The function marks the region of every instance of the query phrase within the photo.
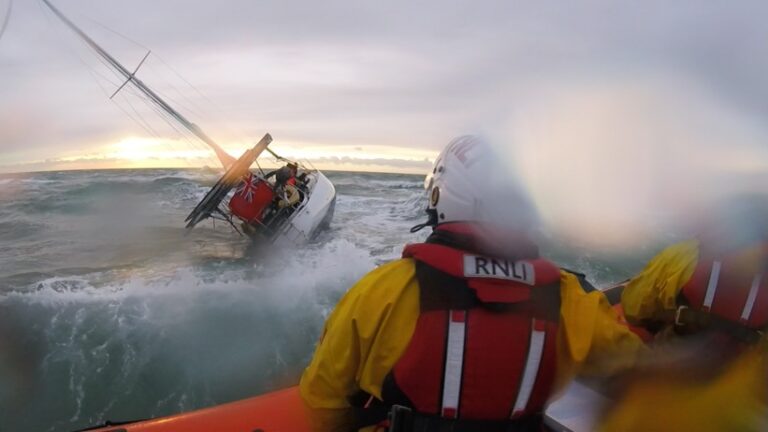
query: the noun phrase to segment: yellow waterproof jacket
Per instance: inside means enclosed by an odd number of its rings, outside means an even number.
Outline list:
[[[300,195],[296,187],[290,184],[285,184],[283,187],[284,192],[279,202],[278,203],[278,207],[282,209],[282,208],[292,206],[296,204],[300,200]]]
[[[675,359],[667,350],[679,341],[667,339],[654,349],[653,356],[656,362],[666,366],[659,369],[637,372],[639,377],[628,385],[622,397],[610,409],[601,423],[600,431],[692,430],[701,431],[768,431],[766,397],[768,373],[765,341],[741,353],[721,370],[711,370],[708,377],[691,377],[690,370],[705,367],[691,363],[686,369],[676,369],[668,364]],[[678,294],[692,276],[699,260],[701,244],[694,239],[670,246],[652,259],[641,273],[630,281],[622,295],[622,303],[627,319],[632,323],[668,321],[671,310],[676,310]],[[746,263],[753,263],[762,256],[761,245],[740,250],[739,257]],[[702,354],[701,359],[709,358],[706,354]]]
[[[683,431],[714,432],[726,431],[755,432],[768,430],[768,406],[766,402],[768,375],[765,346],[756,346],[746,351],[728,365],[724,370],[707,377],[698,377],[688,369],[669,367],[664,370],[638,372],[638,377],[628,387],[621,398],[607,409],[598,429],[603,432]]]
[[[668,247],[653,258],[639,274],[629,281],[622,294],[621,303],[627,320],[634,324],[650,321],[664,321],[666,316],[663,311],[675,310],[677,306],[676,302],[678,294],[694,273],[699,257],[699,242],[695,240],[688,240]]]
[[[623,292],[621,302],[627,320],[633,324],[640,324],[646,322],[661,322],[669,320],[669,311],[674,311],[677,307],[677,299],[680,292],[693,275],[699,260],[701,247],[699,240],[688,240],[668,247],[653,258],[640,273],[629,282]],[[755,264],[765,259],[763,245],[759,243],[752,246],[741,249],[736,257],[750,271],[754,271]]]
[[[416,277],[414,260],[406,258],[383,265],[368,274],[347,292],[327,320],[322,336],[310,365],[305,370],[300,383],[301,395],[312,413],[316,430],[325,431],[348,430],[352,414],[348,398],[361,390],[381,400],[382,382],[406,349],[415,328],[419,312],[419,287]],[[557,339],[557,388],[561,387],[576,374],[608,375],[632,365],[636,356],[644,347],[638,337],[618,322],[618,318],[603,294],[599,292],[585,292],[575,275],[561,271],[561,316],[560,329]]]

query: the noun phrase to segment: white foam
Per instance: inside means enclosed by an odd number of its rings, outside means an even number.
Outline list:
[[[348,240],[338,239],[323,244],[276,252],[264,262],[255,263],[252,267],[202,273],[194,267],[182,267],[172,273],[153,277],[138,276],[130,277],[107,284],[93,282],[105,278],[103,272],[71,277],[51,277],[35,283],[30,289],[7,292],[0,296],[0,301],[19,301],[53,307],[68,304],[87,304],[123,301],[130,298],[187,297],[202,293],[213,292],[231,295],[238,293],[265,295],[278,291],[282,298],[288,289],[291,295],[303,295],[325,287],[343,290],[343,284],[358,278],[375,266],[375,260],[368,251]]]
[[[251,380],[253,393],[265,390],[269,379],[294,374],[307,362],[324,320],[346,290],[380,262],[398,257],[403,244],[423,237],[409,233],[424,192],[417,188],[394,189],[389,193],[364,198],[366,185],[361,182],[362,193],[352,196],[339,193],[336,216],[329,231],[323,232],[315,243],[249,257],[243,251],[247,243],[220,229],[216,232],[205,230],[187,238],[181,238],[180,209],[188,209],[209,190],[198,173],[190,173],[191,181],[163,183],[158,190],[140,187],[136,194],[146,194],[146,204],[130,203],[128,212],[134,219],[102,217],[112,209],[103,199],[90,210],[109,207],[98,214],[48,215],[54,227],[61,233],[72,260],[57,265],[69,267],[88,266],[110,270],[44,278],[31,285],[0,294],[0,307],[7,307],[35,324],[24,331],[41,345],[42,367],[34,370],[46,389],[29,404],[29,412],[46,410],[43,401],[62,396],[66,403],[45,413],[53,430],[68,429],[76,422],[98,423],[114,415],[114,408],[136,400],[157,400],[154,411],[143,413],[147,416],[186,410],[249,395],[223,392],[242,389],[241,382]],[[76,189],[95,181],[132,181],[133,174],[121,176],[99,173],[79,184],[63,184]],[[152,388],[141,386],[148,376],[156,382]],[[156,176],[151,172],[140,181],[144,184]],[[159,177],[177,177],[172,171]],[[79,263],[91,256],[95,262]],[[51,257],[63,251],[51,249]],[[64,237],[75,232],[78,238]],[[120,214],[122,206],[113,207]]]

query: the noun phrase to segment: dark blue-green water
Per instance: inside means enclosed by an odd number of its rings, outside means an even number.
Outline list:
[[[428,233],[410,234],[409,227],[423,220],[423,180],[422,176],[328,172],[338,191],[336,214],[330,228],[310,244],[288,250],[257,250],[222,224],[207,223],[185,237],[183,219],[216,179],[216,175],[196,170],[138,170],[55,172],[0,177],[0,431],[67,431],[103,422],[160,416],[226,402],[295,384],[311,355],[324,318],[344,291],[375,265],[399,256],[403,244],[423,239]],[[590,251],[576,245],[564,246],[550,237],[543,251],[564,266],[585,272],[600,285],[622,280],[638,270],[655,249],[628,248],[625,253]]]

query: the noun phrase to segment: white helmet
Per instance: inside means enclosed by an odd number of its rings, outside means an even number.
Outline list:
[[[510,174],[510,170],[488,142],[475,136],[462,136],[451,141],[436,159],[432,170],[424,180],[429,200],[427,210],[429,222],[413,228],[417,230],[428,225],[434,226],[450,222],[469,222],[497,230],[531,231],[538,223],[537,212],[526,194]]]

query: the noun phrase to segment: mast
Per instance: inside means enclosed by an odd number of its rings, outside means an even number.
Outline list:
[[[236,159],[224,151],[217,143],[201,130],[198,126],[187,119],[180,113],[163,100],[162,98],[135,76],[137,71],[149,54],[147,54],[136,69],[132,73],[127,69],[71,21],[48,0],[42,0],[48,8],[95,51],[100,56],[104,59],[116,70],[125,77],[126,81],[120,87],[112,96],[113,96],[129,82],[130,82],[143,93],[155,104],[170,115],[184,127],[212,148],[226,170]]]
[[[6,29],[10,19],[10,17],[12,10],[13,0],[9,0],[8,5],[5,16],[1,24],[0,25],[0,37],[1,39]]]

